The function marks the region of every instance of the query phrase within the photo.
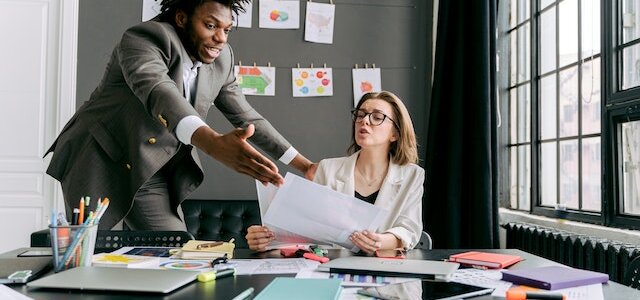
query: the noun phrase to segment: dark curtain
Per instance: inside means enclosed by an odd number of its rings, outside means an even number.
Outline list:
[[[496,44],[496,0],[473,1],[463,0],[440,0],[439,4],[432,94],[427,137],[424,219],[425,230],[431,234],[435,248],[499,248],[498,228],[496,114],[495,66]]]

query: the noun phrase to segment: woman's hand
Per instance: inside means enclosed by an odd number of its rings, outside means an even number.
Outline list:
[[[375,251],[383,248],[383,244],[382,240],[384,235],[371,232],[366,230],[364,231],[357,231],[352,233],[349,238],[351,242],[352,242],[359,248],[366,253],[370,255],[374,254]]]
[[[246,239],[250,249],[256,251],[265,251],[267,246],[269,242],[275,239],[275,234],[268,228],[264,226],[257,225],[253,225],[247,228],[247,232]]]

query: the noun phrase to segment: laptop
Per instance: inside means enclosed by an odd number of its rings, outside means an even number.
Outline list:
[[[394,259],[371,257],[362,257],[355,256],[351,257],[345,257],[334,259],[326,263],[319,265],[318,271],[327,271],[333,273],[341,273],[361,275],[375,275],[393,277],[409,277],[445,281],[449,281],[454,271],[458,269],[459,265],[458,263],[428,260]]]
[[[199,272],[179,270],[141,269],[118,268],[108,267],[79,267],[47,276],[37,280],[27,283],[28,287],[47,288],[91,290],[114,291],[146,292],[157,293],[168,293],[182,286],[195,280]]]

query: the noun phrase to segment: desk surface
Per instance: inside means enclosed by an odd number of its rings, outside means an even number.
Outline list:
[[[97,300],[104,299],[165,299],[170,300],[183,299],[187,300],[206,299],[230,299],[251,286],[255,288],[255,295],[263,289],[276,277],[292,277],[294,274],[281,274],[279,275],[242,275],[204,283],[196,281],[168,294],[120,293],[110,292],[106,294],[95,291],[68,291],[52,289],[43,289],[29,288],[24,285],[16,285],[10,286],[15,290],[35,299],[85,299],[89,298]],[[514,249],[494,249],[482,251],[520,255],[524,260],[514,265],[508,269],[517,269],[551,265],[559,265],[557,263],[523,251]],[[604,299],[640,299],[640,291],[631,288],[612,281],[607,284],[603,285]],[[407,258],[416,259],[442,260],[455,253],[463,252],[469,250],[441,249],[432,250],[412,250],[407,253]],[[262,253],[256,253],[246,249],[237,249],[234,254],[234,258],[281,258],[278,250]],[[329,250],[329,257],[333,258],[352,255],[348,250]],[[23,252],[24,248],[1,254],[0,257],[11,257]],[[496,298],[486,295],[472,299],[505,299],[503,298]]]

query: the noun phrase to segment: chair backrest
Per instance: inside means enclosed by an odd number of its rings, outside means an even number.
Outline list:
[[[430,250],[432,249],[432,239],[428,233],[424,231],[422,231],[421,237],[419,241],[415,247],[415,249]]]
[[[629,265],[625,273],[624,282],[624,284],[630,287],[640,290],[640,256],[639,256],[632,260],[632,261]]]
[[[179,248],[189,240],[195,239],[191,234],[191,233],[183,231],[121,231],[99,230],[97,234],[95,250],[96,253],[107,252],[111,252],[122,247],[134,246],[137,247],[172,247]]]
[[[245,238],[248,226],[261,224],[260,210],[257,200],[200,200],[190,199],[185,201],[181,204],[187,229],[197,240],[229,241],[232,237],[235,241],[236,248],[249,248]]]

